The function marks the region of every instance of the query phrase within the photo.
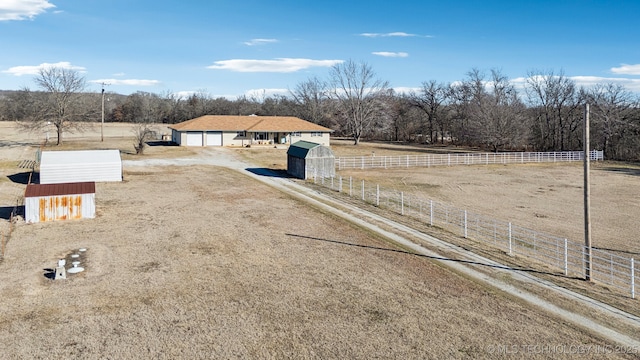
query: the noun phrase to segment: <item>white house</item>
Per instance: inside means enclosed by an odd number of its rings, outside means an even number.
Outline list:
[[[172,131],[172,141],[181,146],[236,146],[282,144],[290,144],[302,140],[310,141],[328,146],[330,145],[330,134],[333,130],[295,117],[285,116],[254,116],[206,115],[169,126]]]

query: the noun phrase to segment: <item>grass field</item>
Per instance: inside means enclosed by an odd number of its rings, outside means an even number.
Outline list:
[[[186,358],[354,358],[494,358],[495,347],[538,345],[561,346],[612,345],[584,328],[565,322],[489,286],[471,280],[430,259],[404,252],[386,239],[294,199],[239,172],[209,165],[125,168],[125,182],[97,184],[97,218],[77,221],[30,224],[18,223],[0,265],[0,341],[2,358],[152,358],[163,359]],[[9,179],[24,170],[11,165],[35,151],[25,142],[0,147],[1,173],[0,206],[9,207],[24,186]],[[52,281],[46,276],[59,258],[67,257],[82,247],[88,250],[81,257],[86,271],[63,281]],[[282,149],[238,149],[235,155],[265,167],[280,168]],[[113,136],[100,143],[79,139],[63,146],[71,148],[115,148],[132,151],[132,143],[125,136]],[[152,147],[143,158],[201,156],[198,150],[170,147]],[[611,353],[604,358],[633,358],[633,354]],[[549,358],[549,354],[528,353],[527,358]],[[602,354],[587,352],[584,358],[603,358]],[[557,353],[553,358],[574,357],[569,353]]]

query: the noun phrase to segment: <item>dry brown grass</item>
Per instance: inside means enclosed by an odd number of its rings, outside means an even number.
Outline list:
[[[1,358],[160,358],[360,358],[493,358],[489,346],[556,345],[605,345],[606,341],[487,286],[472,281],[426,258],[399,251],[388,242],[343,220],[317,210],[240,173],[211,166],[149,167],[126,171],[123,183],[102,183],[97,185],[97,219],[18,225],[8,246],[8,255],[0,264],[0,330]],[[82,263],[87,270],[64,281],[52,281],[44,275],[60,259],[82,247],[88,248]],[[523,356],[534,358],[564,358],[572,354],[529,353]],[[589,351],[585,358],[602,358],[601,354]],[[1,169],[5,175],[19,169]],[[622,354],[608,354],[610,358],[626,357]],[[109,144],[123,147],[119,140]]]

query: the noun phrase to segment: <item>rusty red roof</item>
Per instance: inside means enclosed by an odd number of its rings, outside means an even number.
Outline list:
[[[25,198],[30,197],[55,196],[85,194],[95,193],[95,182],[81,182],[79,183],[68,183],[46,184],[28,184],[25,191]]]

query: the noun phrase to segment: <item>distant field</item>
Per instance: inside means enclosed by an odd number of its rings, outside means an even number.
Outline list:
[[[586,330],[560,320],[492,288],[476,283],[427,258],[403,252],[386,240],[345,221],[319,211],[238,172],[209,165],[125,168],[125,182],[97,184],[97,219],[76,221],[17,225],[0,266],[1,319],[0,330],[3,358],[343,358],[492,358],[492,346],[540,344],[559,346],[608,344]],[[0,200],[5,207],[25,186],[8,178],[23,171],[10,164],[15,160],[33,155],[34,147],[14,144],[0,147],[0,159],[8,159],[1,168]],[[82,259],[86,271],[61,282],[44,277],[60,258],[67,257],[81,247],[88,248]],[[64,145],[70,148],[109,148],[130,149],[129,139],[114,136],[101,144],[83,139]],[[208,153],[176,147],[152,147],[144,157],[201,156]],[[277,148],[272,162],[280,162],[284,151]],[[586,358],[601,357],[596,353],[587,353]]]
[[[363,180],[385,187],[418,195],[505,221],[509,221],[524,227],[580,242],[584,241],[583,172],[582,162],[573,163],[506,165],[489,165],[362,170],[343,170],[338,172],[338,176]],[[591,195],[592,245],[640,256],[640,241],[637,237],[637,220],[640,216],[640,197],[638,193],[640,181],[640,165],[604,161],[591,163]],[[373,152],[377,156],[396,156],[400,154],[423,154],[430,151],[441,152],[447,150],[440,147],[435,148],[364,142],[354,147],[351,141],[332,141],[332,148],[336,156],[370,156]],[[242,149],[248,158],[254,159],[264,166],[277,169],[286,169],[286,157],[278,149]]]

